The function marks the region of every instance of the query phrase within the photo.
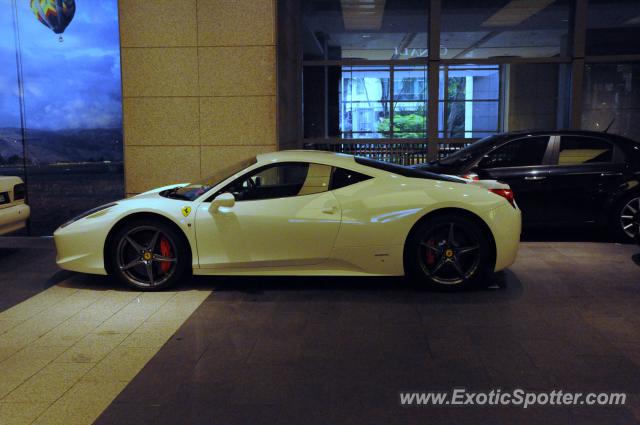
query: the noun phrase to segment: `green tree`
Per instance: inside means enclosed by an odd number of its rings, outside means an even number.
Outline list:
[[[425,136],[427,125],[427,120],[423,111],[415,111],[418,113],[400,114],[395,114],[393,127],[394,133],[394,137],[399,138],[424,138]],[[380,132],[390,132],[390,118],[385,118],[379,122],[377,130]]]

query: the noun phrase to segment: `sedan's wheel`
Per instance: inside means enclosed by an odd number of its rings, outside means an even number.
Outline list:
[[[436,216],[423,223],[412,234],[407,244],[405,255],[405,263],[409,274],[417,281],[443,288],[467,287],[481,282],[487,275],[491,268],[491,258],[489,241],[477,224],[462,215]]]
[[[616,225],[618,228],[618,233],[622,240],[631,242],[636,239],[640,233],[640,195],[636,195],[627,198],[621,203],[621,207],[615,217]]]
[[[112,240],[107,261],[109,265],[109,272],[125,283],[139,290],[157,290],[166,288],[174,284],[183,276],[188,265],[188,257],[185,244],[179,234],[171,227],[160,221],[145,222],[137,221],[126,224],[117,230]]]

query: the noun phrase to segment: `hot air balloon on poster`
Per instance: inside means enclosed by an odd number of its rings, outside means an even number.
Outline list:
[[[40,22],[52,30],[55,34],[62,34],[71,22],[74,16],[76,7],[75,4],[75,0],[31,0],[30,4],[33,12]],[[62,36],[60,36],[60,40],[62,43]]]

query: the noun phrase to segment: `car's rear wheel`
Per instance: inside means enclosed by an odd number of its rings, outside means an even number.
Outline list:
[[[478,224],[472,220],[460,214],[451,214],[435,216],[424,221],[410,235],[405,250],[405,264],[409,276],[414,282],[444,289],[452,289],[465,288],[486,284],[492,268],[492,258],[490,241]]]
[[[165,289],[177,283],[186,273],[190,267],[188,249],[183,238],[173,227],[159,220],[136,220],[125,224],[118,228],[110,241],[107,258],[108,271],[122,282],[136,289],[149,291]]]
[[[634,194],[624,198],[621,202],[619,202],[612,218],[612,227],[617,236],[618,240],[625,242],[631,242],[636,241],[640,232],[640,194]]]

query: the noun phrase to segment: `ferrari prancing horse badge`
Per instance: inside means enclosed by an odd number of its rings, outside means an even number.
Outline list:
[[[182,208],[182,213],[184,217],[188,217],[191,211],[191,207],[186,206]]]

